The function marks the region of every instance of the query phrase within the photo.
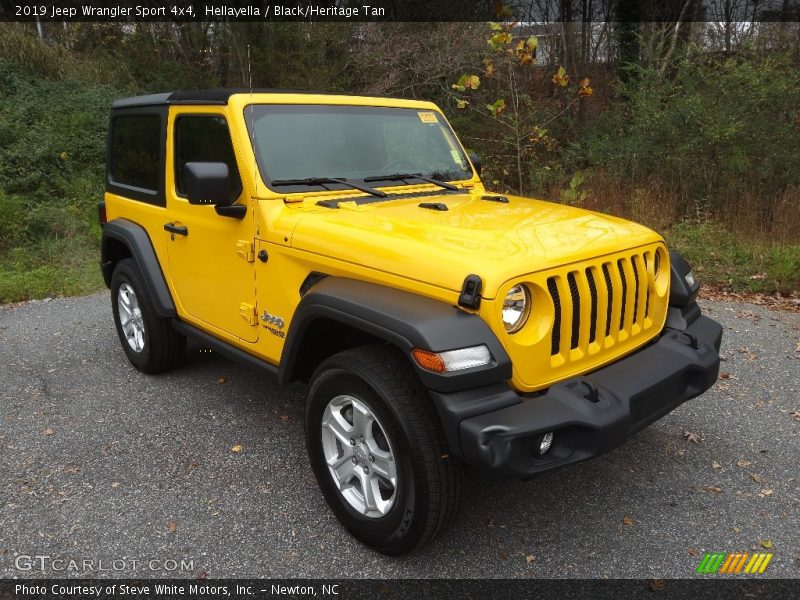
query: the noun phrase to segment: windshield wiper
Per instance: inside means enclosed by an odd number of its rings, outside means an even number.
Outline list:
[[[276,186],[303,185],[318,185],[323,187],[327,184],[337,183],[342,184],[377,197],[384,198],[388,196],[385,192],[366,186],[354,183],[342,178],[316,177],[308,177],[310,178],[290,179],[281,179],[270,181],[271,185]]]
[[[394,173],[394,174],[375,176],[366,177],[362,180],[366,182],[381,181],[404,181],[408,179],[419,179],[428,183],[434,184],[449,190],[458,190],[458,187],[450,183],[435,179],[423,176],[417,173]]]

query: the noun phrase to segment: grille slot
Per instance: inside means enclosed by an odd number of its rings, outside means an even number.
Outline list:
[[[596,339],[596,334],[598,313],[598,301],[597,290],[592,269],[588,268],[585,270],[590,293],[591,303],[590,322],[589,343],[593,343]]]
[[[606,321],[606,325],[605,336],[607,337],[610,335],[614,297],[614,290],[609,269],[609,263],[604,263],[602,268],[608,292],[608,299]]]
[[[630,261],[632,266],[634,277],[634,286],[635,290],[634,301],[633,318],[632,322],[637,324],[637,318],[639,302],[640,284],[640,280],[638,271],[637,262],[634,258]]]
[[[547,278],[547,287],[553,301],[554,307],[554,318],[551,339],[551,355],[555,355],[559,353],[560,345],[561,317],[561,306],[558,288],[554,277]]]
[[[570,348],[574,349],[578,348],[580,332],[580,312],[581,308],[580,297],[578,286],[574,272],[572,272],[567,275],[567,279],[573,308],[572,315],[571,345]]]
[[[650,294],[649,277],[647,273],[648,268],[648,264],[649,252],[643,254],[643,261],[645,269],[645,289],[646,297],[644,314],[645,318],[649,316]]]
[[[617,264],[621,282],[621,306],[619,327],[620,331],[624,329],[624,323],[626,310],[627,296],[627,283],[622,259],[618,259]]]

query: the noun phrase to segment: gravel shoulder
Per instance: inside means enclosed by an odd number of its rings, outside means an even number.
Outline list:
[[[0,308],[0,577],[88,576],[275,577],[692,577],[705,551],[771,551],[775,555],[765,576],[797,578],[800,574],[800,479],[800,315],[751,304],[705,300],[703,310],[724,325],[722,379],[702,397],[687,403],[605,456],[524,482],[495,483],[468,475],[462,511],[454,528],[430,546],[407,558],[391,559],[364,548],[343,530],[326,506],[311,473],[305,453],[302,428],[303,399],[291,391],[275,387],[252,372],[191,344],[184,368],[156,377],[141,375],[128,364],[114,331],[107,293]],[[51,559],[94,561],[94,571],[58,570]],[[24,570],[26,556],[50,556],[45,569]]]

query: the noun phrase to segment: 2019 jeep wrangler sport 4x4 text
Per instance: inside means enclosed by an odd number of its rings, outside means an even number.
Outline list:
[[[112,295],[113,316],[123,349],[133,366],[146,373],[158,373],[177,365],[188,337],[306,391],[305,435],[311,466],[330,508],[355,537],[385,554],[403,554],[431,540],[454,520],[459,503],[462,464],[499,478],[524,478],[604,453],[716,382],[722,327],[701,314],[695,299],[699,289],[689,265],[678,255],[668,253],[661,236],[638,224],[572,207],[485,191],[476,157],[467,154],[437,106],[422,101],[261,91],[209,90],[134,97],[115,101],[110,115],[106,194],[98,209],[103,227],[101,268]]]

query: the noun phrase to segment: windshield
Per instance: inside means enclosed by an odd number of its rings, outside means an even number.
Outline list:
[[[402,185],[403,181],[378,181],[379,177],[400,173],[415,174],[443,181],[463,180],[472,178],[472,172],[466,157],[444,118],[436,112],[398,108],[320,105],[250,105],[245,110],[246,122],[253,140],[256,159],[263,178],[268,185],[274,182],[281,182],[280,192],[321,190],[320,186],[301,181],[287,186],[293,180],[313,178],[341,179],[359,182],[371,177],[372,185]],[[327,182],[324,187],[337,190],[348,188],[341,183]]]

